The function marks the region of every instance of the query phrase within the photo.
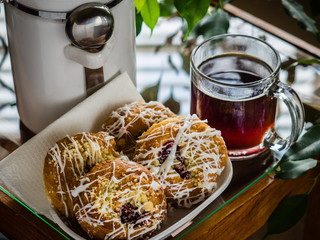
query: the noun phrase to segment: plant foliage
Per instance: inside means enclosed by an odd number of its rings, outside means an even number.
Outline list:
[[[138,13],[140,13],[142,17],[143,20],[146,24],[151,30],[151,32],[152,32],[157,22],[160,15],[160,8],[157,0],[145,0],[145,2],[142,6],[139,5],[141,8],[141,10],[137,9]]]
[[[159,2],[156,0],[135,0],[135,5],[137,12],[137,14],[141,14],[142,18],[145,23],[152,31],[156,24],[160,16],[168,17],[177,11],[182,18],[185,19],[188,25],[188,29],[187,36],[197,23],[200,20],[204,17],[208,10],[210,5],[210,0],[163,0]]]
[[[180,14],[186,21],[188,25],[188,31],[186,35],[187,37],[191,31],[197,23],[200,20],[204,17],[207,12],[210,5],[210,0],[174,0],[174,4],[176,8]]]
[[[288,14],[293,18],[297,20],[300,27],[306,30],[312,32],[317,38],[319,42],[319,40],[320,38],[318,29],[317,29],[315,20],[311,18],[306,14],[302,5],[293,0],[281,0],[282,2],[282,4]]]
[[[284,179],[292,179],[297,178],[306,173],[309,169],[313,168],[317,165],[318,161],[312,158],[320,154],[320,125],[316,125],[312,127],[294,144],[290,148],[284,155],[276,166],[275,171],[277,177]],[[267,223],[268,229],[264,238],[270,235],[285,232],[294,226],[304,215],[306,211],[308,202],[308,197],[315,184],[314,184],[308,193],[294,196],[284,199],[274,211],[271,215]],[[316,110],[312,109],[312,113],[314,114]],[[317,181],[318,177],[316,177],[315,182]],[[309,108],[307,112],[311,112]],[[318,120],[312,119],[316,122]],[[319,116],[319,110],[317,114]]]
[[[288,70],[295,67],[299,65],[306,66],[314,64],[320,65],[320,60],[318,59],[312,58],[314,59],[300,59],[296,61],[287,67],[286,70]]]
[[[211,13],[206,15],[202,20],[198,22],[190,34],[190,37],[195,38],[196,38],[201,35],[202,36],[206,39],[207,38],[217,35],[221,34],[225,34],[228,32],[229,24],[229,19],[228,15],[223,9],[219,8],[215,10],[211,11]]]
[[[315,125],[308,130],[296,143],[292,145],[282,158],[280,162],[296,161],[306,159],[314,156],[320,153],[320,125]]]
[[[275,171],[278,177],[285,179],[293,179],[299,177],[303,174],[310,169],[315,167],[317,164],[317,160],[313,159],[316,155],[320,154],[320,125],[315,125],[306,132],[297,142],[293,144],[290,148],[284,155],[278,163]]]
[[[301,194],[283,200],[271,215],[268,221],[267,232],[263,239],[272,234],[276,234],[284,232],[288,230],[298,223],[298,222],[304,215],[307,209],[308,198],[308,194]]]

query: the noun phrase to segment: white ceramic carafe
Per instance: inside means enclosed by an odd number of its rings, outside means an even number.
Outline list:
[[[120,71],[126,71],[135,84],[135,43],[134,0],[21,0],[9,0],[5,5],[5,12],[10,54],[19,114],[23,124],[34,133],[38,132],[82,100],[87,96],[86,88],[85,69],[87,67],[94,69],[102,67],[105,81]],[[103,49],[96,53],[90,53],[72,46],[70,41],[65,32],[66,18],[71,11],[81,5],[89,2],[96,2],[103,3],[109,6],[114,18],[114,28],[112,36]]]

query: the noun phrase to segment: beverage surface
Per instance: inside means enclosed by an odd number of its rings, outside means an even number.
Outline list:
[[[256,58],[245,55],[235,54],[230,54],[226,55],[223,55],[211,58],[199,65],[199,70],[210,78],[220,82],[232,84],[239,84],[239,85],[257,81],[266,77],[269,76],[272,71],[270,67],[264,62]]]
[[[227,146],[228,150],[238,150],[250,148],[257,146],[261,143],[264,134],[268,129],[274,125],[275,114],[276,110],[276,99],[265,96],[262,96],[251,100],[243,101],[232,101],[222,100],[214,97],[215,94],[210,86],[210,81],[199,81],[200,90],[192,83],[192,100],[191,113],[195,113],[202,119],[207,119],[210,126],[220,130]],[[203,73],[217,81],[235,84],[242,84],[256,81],[268,76],[272,70],[263,62],[257,59],[243,55],[225,55],[227,56],[212,58],[201,64],[199,68]]]

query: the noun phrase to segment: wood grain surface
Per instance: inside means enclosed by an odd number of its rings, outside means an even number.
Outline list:
[[[7,238],[15,240],[15,239],[36,240],[41,240],[45,239],[52,240],[66,239],[59,233],[39,218],[26,208],[13,199],[1,190],[0,191],[0,230]]]
[[[219,239],[228,240],[235,239],[239,240],[248,238],[250,236],[263,226],[273,211],[278,205],[280,201],[286,197],[302,193],[308,192],[314,181],[314,178],[319,174],[320,166],[311,170],[301,178],[293,180],[283,180],[275,178],[273,174],[267,175],[242,194],[236,198],[208,219],[186,235],[183,239],[193,239],[197,240],[210,239]],[[314,193],[310,199],[309,212],[307,216],[308,222],[308,230],[305,235],[305,239],[319,239],[314,237],[319,235],[319,199],[319,192],[315,189]]]

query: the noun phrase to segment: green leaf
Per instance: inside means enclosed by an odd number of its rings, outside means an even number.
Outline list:
[[[176,11],[175,7],[173,3],[173,0],[162,0],[159,2],[160,8],[160,16],[163,17],[169,17],[173,15]]]
[[[186,38],[197,23],[200,20],[204,17],[207,12],[210,5],[210,0],[174,0],[174,4],[176,8],[180,14],[186,21],[188,25],[188,31],[185,37],[186,40]]]
[[[274,211],[269,218],[267,222],[267,232],[263,239],[272,234],[276,234],[284,232],[288,230],[298,223],[299,221],[304,215],[306,213],[308,201],[308,194],[300,194],[283,200]]]
[[[307,159],[295,161],[291,161],[279,162],[278,166],[275,171],[277,177],[284,179],[294,179],[299,177],[306,173],[308,170],[314,168],[317,164],[317,160],[310,158]]]
[[[305,65],[317,64],[320,65],[320,60],[318,59],[301,59],[297,61],[298,64]]]
[[[201,35],[205,38],[209,38],[209,37],[217,35],[224,34],[228,32],[229,25],[229,21],[228,14],[220,8],[215,11],[212,11],[211,14],[207,14],[201,21],[200,20],[193,30],[190,35],[190,37],[196,38]]]
[[[141,10],[144,5],[146,4],[146,0],[134,0],[135,7],[138,13],[140,13]]]
[[[319,32],[316,26],[316,22],[306,14],[302,5],[293,0],[281,0],[282,2],[282,4],[289,15],[294,18],[298,21],[299,26],[306,30],[312,32],[319,40]]]
[[[141,95],[146,102],[152,101],[156,101],[158,98],[158,93],[160,84],[162,77],[162,75],[161,75],[157,83],[154,85],[146,88],[142,91]]]
[[[169,99],[164,102],[163,105],[169,108],[173,113],[178,114],[180,111],[180,103],[175,100],[173,96],[173,87],[171,87],[171,91]]]
[[[318,59],[300,59],[298,60],[287,67],[285,70],[288,70],[299,65],[307,66],[309,65],[316,64],[320,65],[320,60]]]
[[[146,0],[146,1],[141,10],[141,15],[145,24],[151,29],[151,33],[157,22],[160,15],[160,8],[158,3],[157,0]]]
[[[142,28],[143,20],[141,14],[137,12],[137,10],[135,11],[136,17],[135,15],[136,27],[136,35],[137,37],[140,33]]]
[[[294,143],[284,155],[280,161],[284,162],[285,161],[293,161],[305,159],[313,157],[319,154],[320,154],[320,125],[316,125],[312,127],[295,143]]]

